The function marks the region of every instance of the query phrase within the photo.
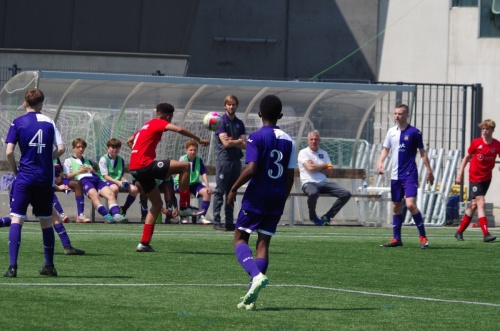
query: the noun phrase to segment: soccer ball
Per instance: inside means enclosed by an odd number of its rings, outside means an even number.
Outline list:
[[[219,129],[221,127],[222,123],[222,117],[216,112],[209,112],[204,116],[203,123],[207,129],[211,131],[215,131]]]

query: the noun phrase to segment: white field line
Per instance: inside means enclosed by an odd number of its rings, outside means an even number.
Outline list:
[[[390,228],[386,233],[379,232],[375,233],[371,233],[365,230],[357,233],[345,232],[314,233],[300,232],[278,232],[274,235],[275,240],[291,238],[352,238],[367,237],[387,239],[391,236]],[[70,236],[75,236],[90,235],[97,236],[101,235],[110,236],[140,236],[143,228],[139,228],[135,231],[119,229],[120,228],[110,229],[77,229],[71,228],[67,230]],[[172,231],[156,228],[153,236],[171,236],[198,237],[203,236],[210,237],[215,236],[219,237],[226,236],[232,238],[233,232],[183,231]],[[39,227],[33,228],[23,227],[23,235],[29,235],[33,234],[38,235],[42,234]],[[432,242],[432,238],[447,238],[453,241],[457,240],[452,234],[440,234],[432,233],[429,237]],[[468,231],[468,238],[478,238],[484,236],[479,231]],[[0,230],[0,235],[8,236],[8,229],[5,232]],[[408,238],[411,238],[411,234],[408,234]],[[495,234],[493,230],[489,232]]]
[[[151,284],[110,284],[98,283],[94,284],[82,283],[0,283],[0,286],[23,287],[107,287],[244,287],[249,284],[169,284],[167,283],[163,284],[159,283]],[[354,290],[316,286],[306,285],[299,285],[279,284],[277,285],[266,285],[270,287],[291,287],[329,291],[375,296],[386,297],[409,300],[416,300],[437,302],[446,303],[453,303],[469,305],[476,305],[494,307],[500,307],[500,304],[492,303],[461,300],[454,300],[424,297],[411,296],[383,293]]]

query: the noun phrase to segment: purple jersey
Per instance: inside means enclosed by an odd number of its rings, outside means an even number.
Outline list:
[[[246,152],[246,163],[253,162],[257,162],[257,171],[249,182],[242,201],[242,209],[250,211],[257,214],[276,215],[282,215],[286,200],[286,177],[287,169],[294,169],[296,165],[296,152],[295,145],[291,137],[276,126],[263,126],[258,131],[251,133],[247,141]]]
[[[386,148],[391,149],[391,163],[392,161],[391,179],[394,180],[406,179],[410,176],[418,176],[418,172],[415,160],[416,154],[418,149],[424,148],[421,132],[416,128],[410,125],[408,125],[403,131],[399,130],[398,125],[389,129],[383,145]]]
[[[54,177],[53,154],[54,147],[62,143],[61,136],[54,123],[50,118],[38,112],[29,112],[13,120],[7,136],[6,143],[18,144],[21,152],[16,182],[36,186],[53,185]]]

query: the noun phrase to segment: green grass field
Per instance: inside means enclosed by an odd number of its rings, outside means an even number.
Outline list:
[[[480,230],[472,229],[466,232],[464,242],[459,242],[452,236],[456,228],[428,229],[429,249],[420,251],[417,232],[412,226],[403,228],[403,248],[380,248],[380,244],[391,238],[391,230],[387,228],[290,227],[281,225],[271,245],[271,258],[268,273],[270,283],[260,294],[256,311],[238,310],[236,305],[245,293],[249,278],[237,262],[232,247],[232,233],[216,232],[210,227],[198,225],[157,225],[152,244],[158,253],[136,253],[135,249],[142,233],[142,225],[70,224],[66,226],[75,247],[87,250],[85,256],[65,256],[56,234],[56,267],[60,276],[51,278],[38,275],[38,270],[44,262],[39,225],[35,223],[26,223],[23,230],[17,278],[0,278],[0,291],[3,304],[0,322],[0,329],[27,330],[379,330],[500,330],[500,295],[498,278],[500,274],[500,243],[483,243]],[[0,261],[4,272],[8,265],[7,235],[9,230],[3,227],[0,231]]]

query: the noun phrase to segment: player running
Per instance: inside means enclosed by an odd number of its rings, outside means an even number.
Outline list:
[[[261,99],[258,116],[262,118],[263,127],[249,135],[246,147],[246,167],[230,190],[227,203],[232,204],[236,197],[237,190],[245,183],[249,182],[242,200],[242,206],[236,223],[233,242],[235,251],[238,261],[251,278],[248,291],[237,307],[241,309],[254,310],[259,291],[268,284],[268,279],[265,275],[268,267],[270,240],[275,233],[287,199],[293,184],[294,170],[297,161],[295,145],[291,137],[283,131],[276,125],[278,120],[282,118],[282,104],[280,99],[272,94]],[[258,233],[256,257],[255,261],[248,243],[250,235],[254,230]]]

